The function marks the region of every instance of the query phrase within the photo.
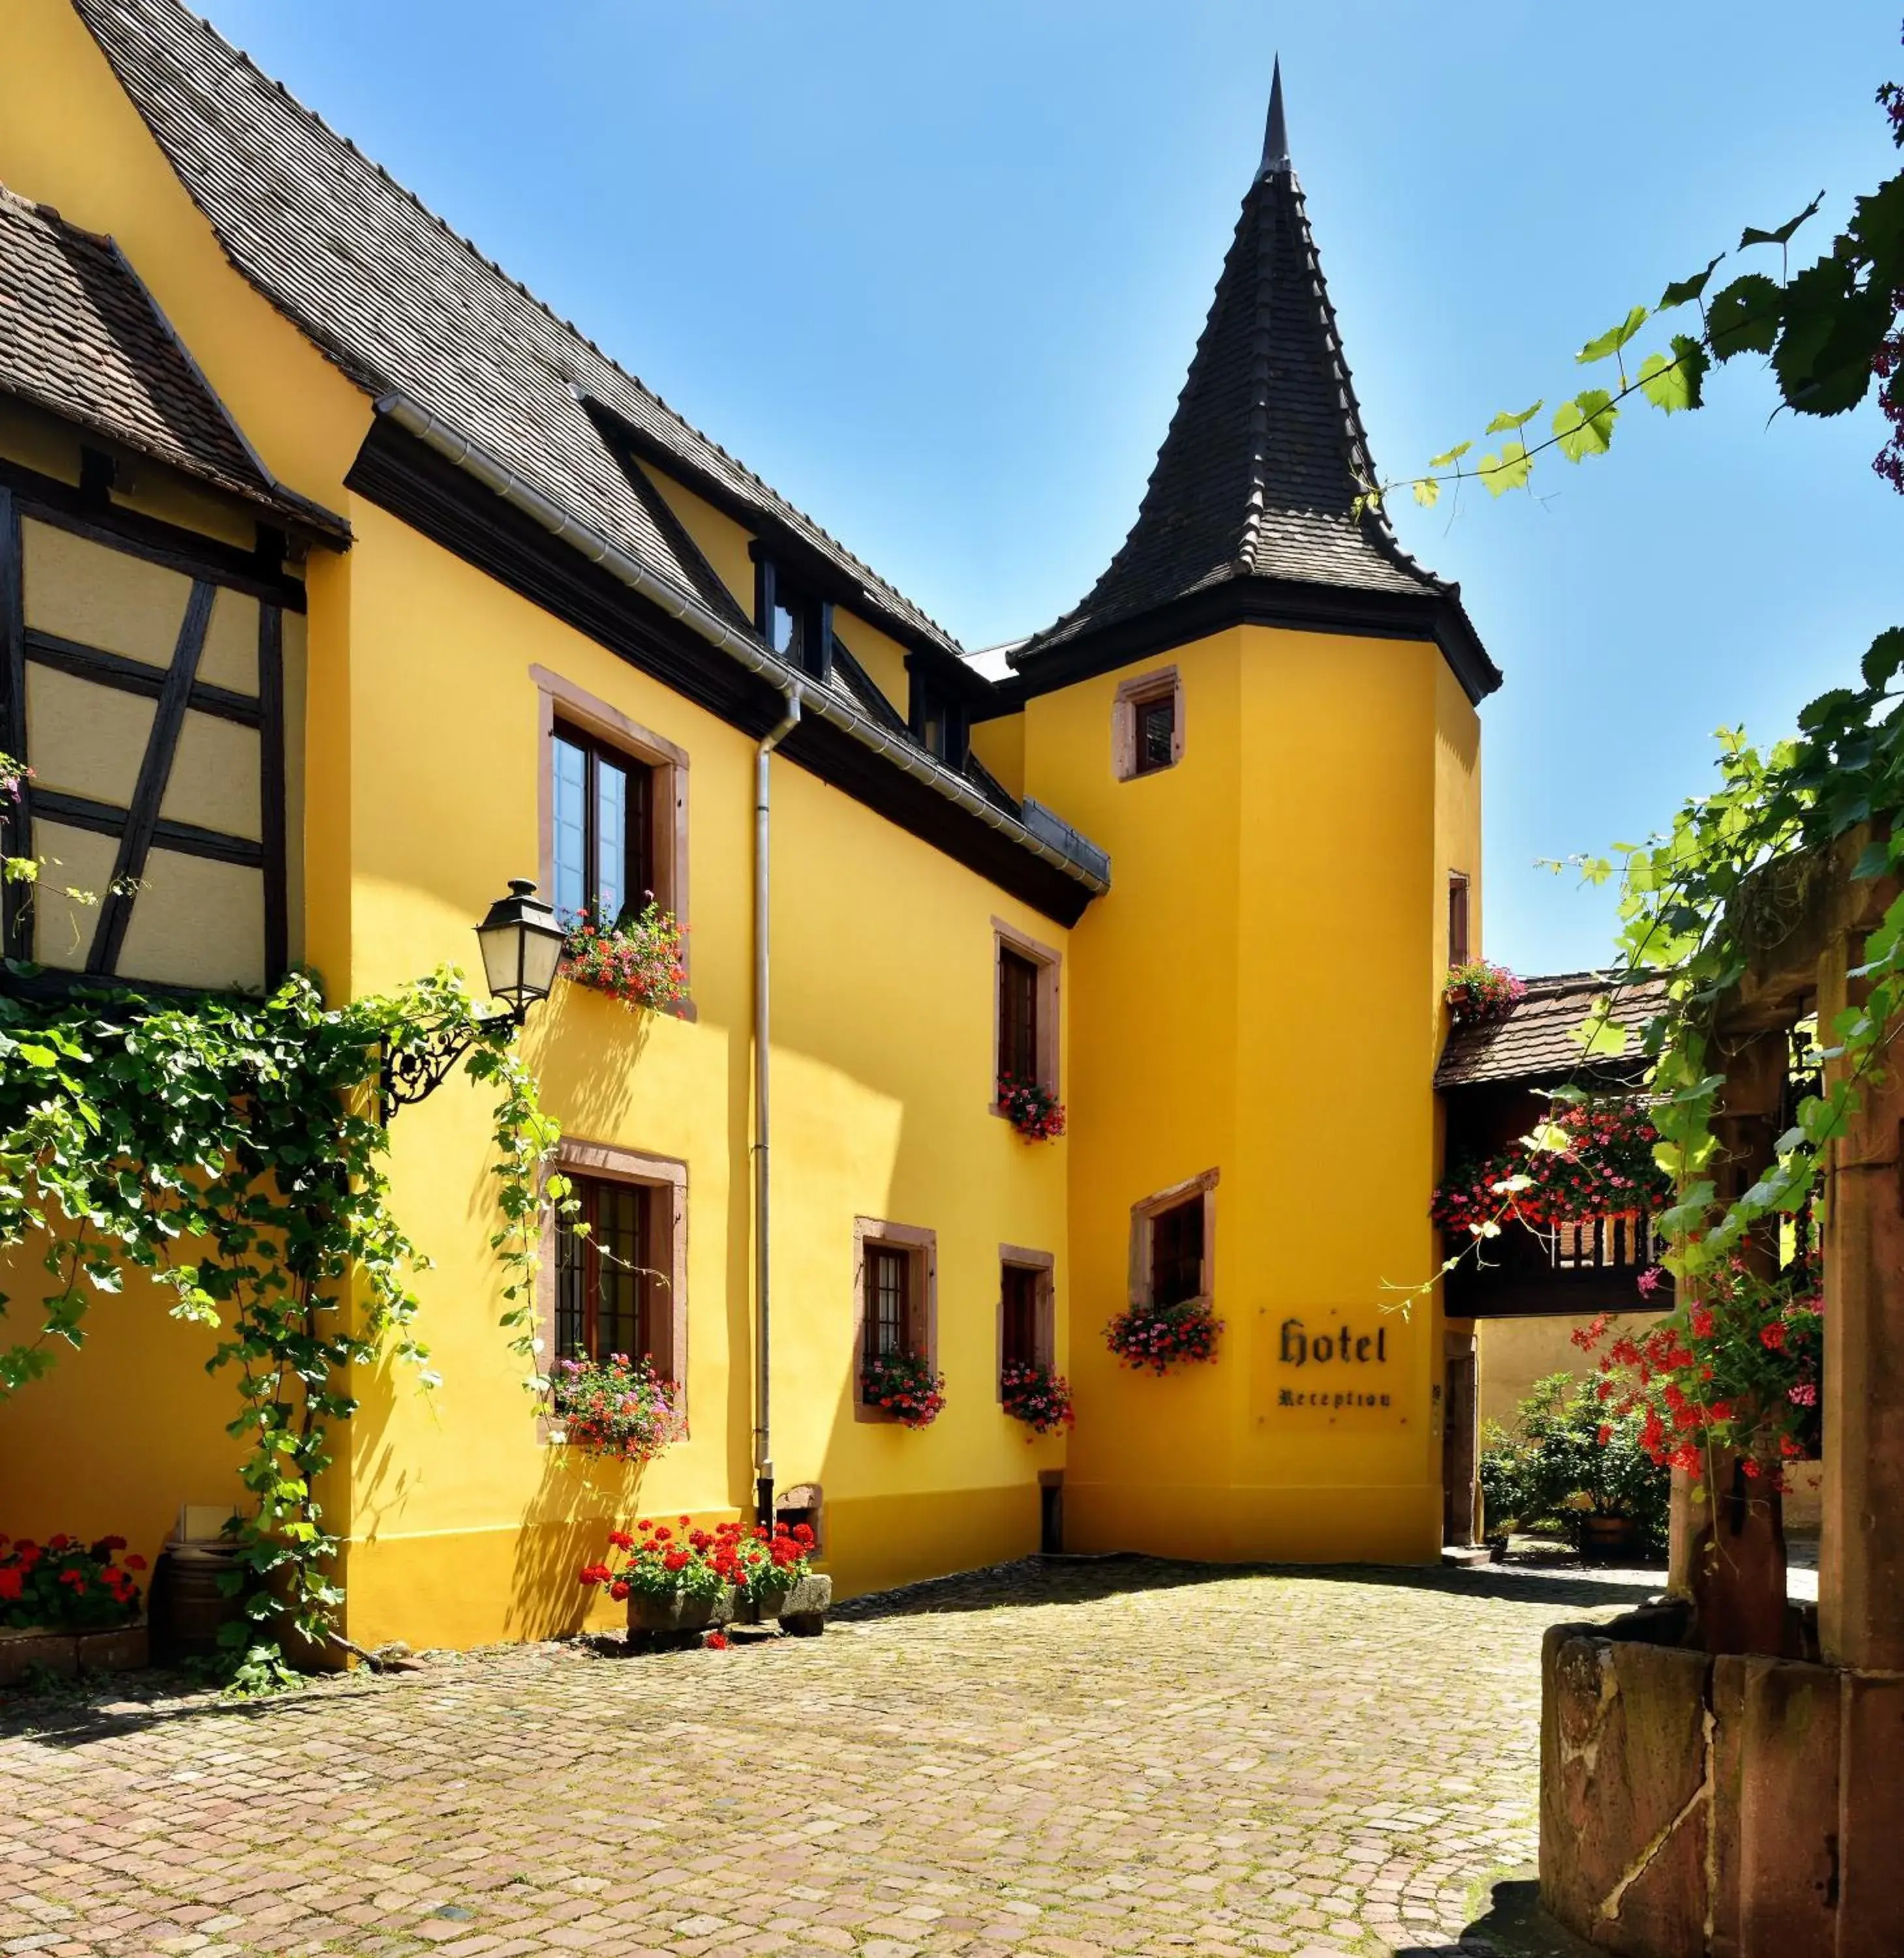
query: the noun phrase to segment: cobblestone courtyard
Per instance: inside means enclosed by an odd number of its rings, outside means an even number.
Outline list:
[[[1640,1575],[1564,1578],[1517,1571],[1232,1573],[1126,1563],[1019,1566],[845,1607],[824,1637],[629,1659],[571,1644],[499,1650],[378,1680],[362,1675],[245,1711],[181,1702],[14,1708],[0,1729],[0,1950],[78,1958],[335,1953],[480,1958],[561,1953],[800,1953],[1096,1958],[1096,1953],[1443,1952],[1487,1906],[1487,1880],[1533,1858],[1540,1632],[1556,1619],[1609,1615],[1644,1595]]]

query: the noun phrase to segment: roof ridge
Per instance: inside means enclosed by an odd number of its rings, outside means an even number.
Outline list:
[[[673,407],[605,350],[576,323],[567,318],[423,200],[422,197],[259,65],[210,21],[177,0],[169,0],[182,17],[190,21],[234,62],[281,97],[293,109],[368,167],[442,234],[513,287],[558,327],[583,344],[612,372],[678,424],[689,436],[712,450],[752,483],[770,501],[814,531],[863,575],[876,592],[886,594],[902,608],[915,613],[955,651],[964,650],[956,637],[820,524]],[[200,202],[188,183],[185,185],[196,205]],[[338,348],[340,358],[349,360],[348,349]],[[215,233],[220,227],[206,213]]]

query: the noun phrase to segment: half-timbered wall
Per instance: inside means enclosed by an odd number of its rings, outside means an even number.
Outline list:
[[[292,956],[286,859],[297,832],[286,793],[286,695],[299,695],[304,623],[290,588],[236,572],[216,547],[198,553],[183,531],[160,540],[150,524],[119,524],[111,511],[77,511],[65,496],[0,484],[0,623],[7,653],[0,682],[5,747],[33,770],[23,806],[11,816],[9,853],[41,860],[37,885],[9,884],[5,925],[8,952],[52,971],[186,987],[258,988],[282,973]]]

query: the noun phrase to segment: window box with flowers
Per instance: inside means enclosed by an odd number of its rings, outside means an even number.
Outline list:
[[[585,1588],[604,1589],[615,1602],[626,1603],[630,1642],[725,1643],[718,1628],[739,1617],[749,1623],[776,1618],[794,1636],[818,1635],[831,1602],[831,1579],[812,1569],[814,1533],[808,1526],[777,1524],[772,1530],[731,1521],[706,1530],[683,1516],[675,1525],[643,1519],[633,1531],[610,1532],[609,1557],[581,1569],[578,1580]]]
[[[678,1006],[688,996],[684,927],[650,895],[644,908],[609,923],[603,914],[585,908],[570,921],[561,968],[565,976],[578,984],[602,992],[631,1007],[666,1012]]]
[[[683,1424],[678,1389],[674,1383],[661,1379],[649,1361],[612,1353],[606,1360],[558,1359],[549,1371],[550,1408],[559,1438],[569,1445],[606,1458],[638,1462],[650,1461],[682,1436]]]
[[[903,1426],[919,1430],[931,1425],[945,1407],[944,1377],[925,1358],[902,1351],[888,1351],[868,1354],[862,1361],[859,1383],[862,1401],[868,1408],[884,1411]]]
[[[1017,1133],[1029,1140],[1039,1141],[1058,1139],[1065,1133],[1065,1107],[1052,1091],[1036,1081],[1001,1076],[997,1085],[997,1107]]]
[[[1028,1427],[1027,1440],[1074,1426],[1075,1417],[1067,1381],[1049,1367],[1035,1363],[1007,1361],[1001,1370],[1000,1399],[1005,1413]]]
[[[70,1678],[82,1672],[134,1670],[148,1663],[147,1631],[136,1574],[145,1570],[145,1560],[134,1554],[115,1561],[125,1539],[109,1536],[88,1545],[63,1533],[44,1541],[0,1537],[0,1686],[17,1684],[37,1667]]]
[[[1510,1014],[1526,993],[1526,984],[1507,968],[1483,961],[1473,961],[1450,968],[1442,993],[1456,1028],[1481,1025],[1502,1019]]]

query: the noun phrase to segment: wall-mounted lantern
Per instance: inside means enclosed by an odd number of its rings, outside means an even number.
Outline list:
[[[567,937],[549,905],[536,898],[533,880],[511,879],[509,895],[495,901],[476,930],[489,990],[505,1009],[481,1023],[485,1027],[523,1024],[529,1007],[547,997],[553,986]],[[387,1126],[397,1107],[422,1101],[440,1085],[470,1044],[471,1035],[442,1028],[426,1032],[414,1045],[384,1048],[381,1073],[381,1118]]]

